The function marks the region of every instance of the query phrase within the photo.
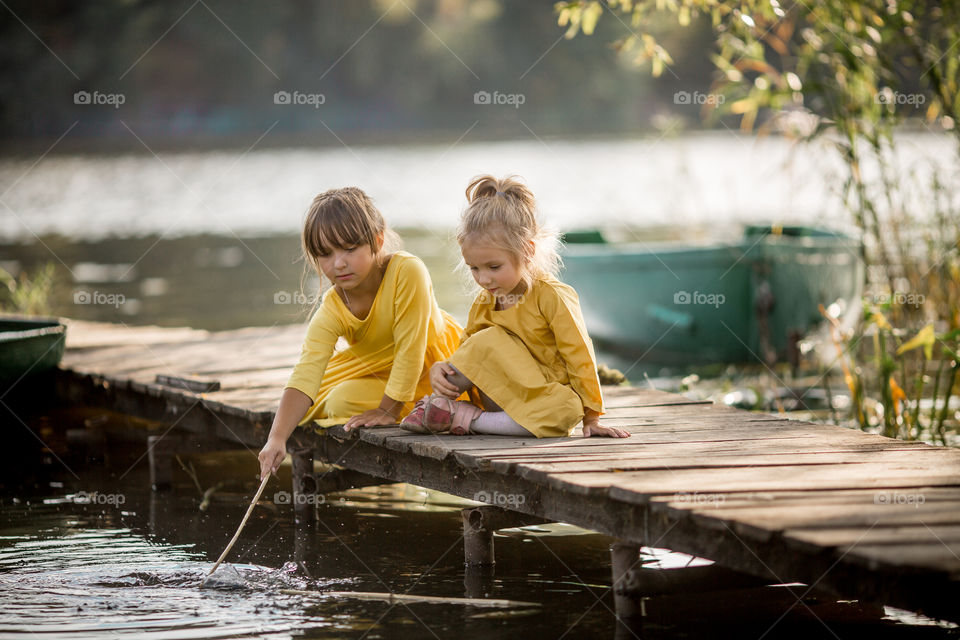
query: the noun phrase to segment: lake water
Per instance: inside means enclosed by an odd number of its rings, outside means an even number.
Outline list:
[[[314,194],[332,187],[355,185],[368,191],[394,227],[453,228],[464,203],[463,192],[471,176],[482,173],[523,175],[538,198],[544,221],[559,228],[620,224],[638,226],[708,224],[712,226],[762,221],[844,224],[839,189],[842,176],[836,155],[820,144],[797,147],[782,137],[755,138],[730,131],[646,138],[574,141],[535,138],[522,141],[473,143],[468,137],[433,146],[347,146],[318,149],[262,149],[92,156],[72,155],[0,159],[0,238],[13,239],[56,233],[73,238],[159,234],[165,236],[204,233],[231,236],[295,233]],[[947,135],[911,133],[897,137],[901,144],[895,170],[924,177],[931,161],[951,168],[956,139]]]
[[[307,205],[316,193],[335,186],[359,185],[372,195],[392,226],[402,230],[407,249],[424,258],[430,268],[441,305],[463,321],[470,302],[469,288],[452,272],[459,256],[450,236],[464,203],[463,189],[471,176],[481,172],[523,175],[538,198],[543,221],[560,230],[588,227],[639,229],[645,240],[657,238],[666,226],[669,236],[689,241],[736,237],[746,222],[804,223],[849,230],[838,193],[840,175],[835,155],[820,144],[798,147],[781,137],[756,138],[725,131],[673,137],[583,141],[539,140],[473,143],[468,138],[437,146],[241,150],[127,155],[54,155],[0,159],[0,265],[15,275],[49,261],[57,270],[52,312],[67,316],[138,324],[185,325],[213,329],[303,321],[310,307],[299,293],[303,273],[297,237]],[[898,171],[923,176],[930,162],[943,164],[953,158],[953,137],[914,133],[901,136]]]

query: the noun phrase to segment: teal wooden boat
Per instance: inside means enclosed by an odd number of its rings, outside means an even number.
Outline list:
[[[56,319],[48,318],[9,317],[0,317],[0,388],[5,389],[24,378],[47,371],[57,366],[64,352],[66,327]]]
[[[741,241],[697,247],[663,243],[607,244],[601,232],[589,231],[565,234],[563,279],[577,290],[589,333],[598,347],[656,364],[685,364],[783,360],[795,355],[796,342],[823,321],[820,304],[846,319],[858,314],[865,276],[862,243],[857,239],[820,228],[773,226],[748,226]]]

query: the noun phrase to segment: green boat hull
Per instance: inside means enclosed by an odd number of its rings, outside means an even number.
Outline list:
[[[1,317],[0,322],[0,388],[6,389],[23,378],[42,373],[56,367],[63,355],[65,344],[65,326],[55,319],[34,319],[10,317]]]
[[[689,364],[785,359],[790,346],[824,320],[819,305],[839,311],[841,315],[858,313],[865,273],[861,243],[856,239],[816,229],[797,227],[770,233],[770,228],[750,227],[741,242],[700,247],[684,247],[672,245],[610,244],[599,242],[568,242],[564,250],[564,280],[576,288],[590,335],[598,346],[650,363]]]

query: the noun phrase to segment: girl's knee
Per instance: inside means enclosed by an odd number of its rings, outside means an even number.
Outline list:
[[[457,369],[451,365],[455,373],[445,375],[445,378],[451,383],[456,386],[459,391],[462,392],[466,391],[473,387],[473,383]]]
[[[376,380],[356,379],[354,380],[347,380],[335,386],[324,401],[324,413],[328,416],[352,416],[377,407],[382,399],[386,383]]]

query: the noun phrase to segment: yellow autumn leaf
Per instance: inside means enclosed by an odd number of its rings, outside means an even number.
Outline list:
[[[652,59],[652,75],[655,77],[659,77],[662,75],[664,68],[664,63],[661,57],[655,55]]]
[[[593,2],[583,11],[581,29],[585,35],[592,35],[595,29],[597,22],[603,11],[603,8],[599,2]]]
[[[907,398],[905,393],[895,380],[893,376],[890,376],[889,381],[891,396],[894,406],[894,412],[896,416],[899,416],[901,412],[901,403],[905,402]]]
[[[756,102],[752,99],[748,98],[744,98],[733,103],[730,107],[730,111],[735,114],[744,114],[756,109],[757,107]]]
[[[929,361],[932,357],[932,351],[935,341],[934,327],[933,324],[929,324],[924,327],[911,339],[900,346],[896,352],[898,356],[919,347],[923,347],[924,356]]]
[[[872,316],[872,320],[876,323],[879,328],[883,329],[892,330],[892,327],[883,314],[878,312],[874,312]]]

